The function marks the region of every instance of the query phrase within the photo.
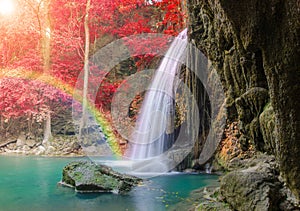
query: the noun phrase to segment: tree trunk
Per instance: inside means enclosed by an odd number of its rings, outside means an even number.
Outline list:
[[[79,133],[80,139],[82,136],[82,130],[86,127],[87,119],[87,98],[88,90],[89,70],[89,49],[90,41],[89,22],[89,13],[91,0],[87,0],[86,7],[86,12],[84,20],[85,39],[85,43],[84,62],[84,75],[83,94],[82,114],[82,117],[80,125]]]
[[[49,12],[50,0],[45,0],[44,3],[43,7],[45,18],[44,17],[44,22],[42,28],[42,38],[41,36],[42,42],[42,48],[43,64],[43,68],[44,74],[49,74],[51,62],[51,21]]]
[[[51,114],[52,113],[48,112],[47,117],[44,123],[44,138],[42,143],[43,145],[47,145],[47,144],[49,140],[52,136],[51,129]]]
[[[41,32],[41,48],[43,63],[43,72],[45,76],[50,75],[51,57],[51,20],[49,11],[50,1],[51,0],[45,0],[41,6],[42,6],[43,15],[44,15],[42,27]],[[52,136],[51,131],[51,117],[50,110],[45,120],[43,145],[44,144],[46,144],[51,137]]]

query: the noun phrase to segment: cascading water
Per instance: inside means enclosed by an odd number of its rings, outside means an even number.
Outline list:
[[[175,38],[156,72],[148,90],[147,90],[140,112],[138,116],[137,123],[135,127],[135,131],[132,135],[132,139],[129,145],[127,153],[132,160],[143,160],[152,158],[160,155],[165,151],[173,144],[174,140],[175,103],[176,81],[176,75],[179,73],[182,63],[186,56],[187,42],[187,29],[185,29]],[[149,169],[149,171],[157,171],[154,169]]]

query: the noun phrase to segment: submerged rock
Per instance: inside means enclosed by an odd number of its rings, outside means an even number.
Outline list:
[[[94,163],[90,161],[73,161],[63,168],[62,183],[63,185],[75,188],[76,191],[81,192],[105,192],[122,193],[130,191],[132,187],[138,185],[142,180],[142,179],[132,176],[124,174],[119,173],[115,171],[111,168],[107,166]]]

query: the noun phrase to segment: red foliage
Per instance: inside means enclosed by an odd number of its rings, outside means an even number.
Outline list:
[[[51,86],[39,81],[19,78],[4,78],[0,80],[0,107],[1,115],[7,119],[12,118],[17,118],[21,116],[33,117],[37,122],[41,122],[51,110],[50,107],[52,102],[57,101],[62,101],[66,100],[69,96],[63,94],[57,89]]]
[[[142,33],[163,33],[175,36],[184,26],[184,15],[179,1],[163,0],[150,5],[144,0],[93,0],[89,16],[90,36],[92,53],[98,49],[97,43],[101,41],[102,36],[111,35],[116,39]],[[51,17],[51,65],[50,74],[55,77],[64,81],[70,85],[74,86],[83,67],[84,31],[83,22],[86,0],[51,0],[49,13]],[[38,0],[19,1],[19,10],[11,20],[0,20],[0,69],[9,69],[22,68],[27,70],[42,71],[41,50],[41,26],[45,14],[38,13]],[[57,100],[59,92],[55,88],[34,80],[12,78],[5,78],[0,80],[0,113],[7,118],[12,118],[24,115],[44,116],[50,109],[49,102]],[[140,69],[148,66],[160,50],[166,47],[169,41],[158,36],[151,40],[135,40],[127,39],[126,43],[136,61],[136,66]],[[104,80],[97,95],[96,105],[109,108],[112,96],[122,81]],[[97,77],[93,80],[97,83]]]
[[[164,15],[163,19],[157,23],[157,27],[162,27],[165,34],[169,34],[175,36],[185,27],[185,23],[184,21],[186,17],[183,11],[183,7],[182,2],[181,0],[162,0],[155,3],[155,5],[163,11]]]

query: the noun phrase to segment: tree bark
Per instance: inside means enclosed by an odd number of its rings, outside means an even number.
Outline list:
[[[51,0],[44,0],[42,4],[41,5],[44,18],[41,31],[41,48],[43,63],[43,72],[45,76],[50,75],[51,61],[51,19],[49,11],[50,1]],[[51,137],[52,137],[51,128],[51,114],[49,110],[44,123],[44,133],[43,144],[46,144]]]
[[[44,123],[44,136],[42,144],[44,145],[48,145],[47,144],[49,140],[52,136],[51,129],[51,114],[52,113],[48,112],[46,119]]]
[[[91,0],[87,0],[86,7],[86,13],[84,19],[85,40],[84,62],[84,67],[83,94],[82,113],[82,117],[80,125],[79,133],[80,139],[82,136],[82,130],[86,127],[87,119],[87,100],[88,90],[89,70],[89,49],[90,41],[89,22],[89,12],[90,8]]]
[[[42,38],[41,36],[42,42],[42,47],[43,65],[43,70],[45,74],[49,74],[51,63],[51,20],[49,11],[50,1],[51,0],[45,0],[43,6],[43,12],[45,16],[44,21],[42,28]]]

